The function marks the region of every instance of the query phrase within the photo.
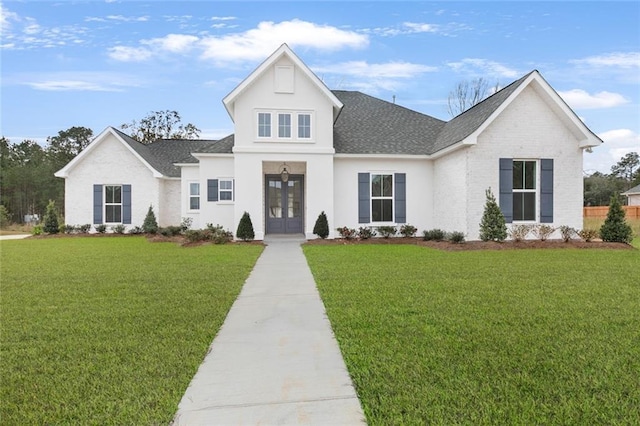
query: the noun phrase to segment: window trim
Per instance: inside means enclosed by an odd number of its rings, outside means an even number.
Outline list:
[[[201,198],[200,181],[187,181],[188,189],[187,194],[187,211],[192,212],[199,212],[201,208]],[[192,208],[192,204],[191,203],[192,199],[197,199],[198,203],[198,207],[196,209]],[[197,194],[192,194],[192,185],[196,184],[198,189]]]
[[[535,174],[534,187],[533,189],[521,188],[516,188],[512,186],[513,208],[512,213],[513,216],[512,223],[523,224],[528,224],[539,223],[540,215],[540,176],[541,172],[540,167],[540,159],[513,158],[512,161],[512,168],[514,169],[517,162],[523,162],[523,181],[527,182],[525,173],[526,169],[526,162],[535,163]],[[515,214],[515,194],[517,193],[521,194],[532,193],[535,195],[534,205],[535,210],[533,219],[516,219]],[[524,214],[524,207],[523,209],[523,216]],[[522,186],[525,186],[524,182]]]
[[[120,184],[104,184],[103,187],[103,197],[102,195],[103,204],[102,208],[104,217],[104,224],[123,224],[123,218],[124,210],[123,212],[124,200],[123,193],[124,185]],[[107,187],[120,187],[120,203],[110,202],[107,201]],[[108,221],[107,210],[110,206],[120,206],[120,221]]]
[[[395,224],[395,202],[396,180],[395,173],[391,172],[382,172],[379,171],[375,172],[370,172],[369,192],[370,198],[369,202],[371,210],[370,223],[383,226],[387,224]],[[373,203],[377,200],[391,200],[391,219],[378,221],[374,220],[374,212]],[[391,176],[391,195],[387,196],[381,195],[376,197],[373,193],[373,181],[375,176],[382,176],[383,181],[385,176]]]

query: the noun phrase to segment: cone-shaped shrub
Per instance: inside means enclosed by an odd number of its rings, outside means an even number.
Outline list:
[[[55,203],[53,200],[49,200],[46,210],[44,221],[44,225],[43,229],[45,233],[51,234],[55,234],[59,233],[59,223],[58,218],[55,207]]]
[[[144,220],[142,227],[143,232],[149,234],[155,234],[158,230],[158,226],[155,214],[151,205],[148,210],[147,214]]]
[[[313,233],[323,239],[327,238],[329,234],[329,228],[328,221],[326,215],[323,210],[318,217],[315,224],[313,229]]]
[[[254,239],[255,235],[251,219],[249,213],[245,211],[239,223],[236,233],[236,237],[245,241],[251,241]]]
[[[480,239],[483,241],[497,241],[501,242],[505,240],[507,236],[507,229],[505,219],[497,203],[495,198],[490,189],[486,189],[486,202],[480,226]]]
[[[617,195],[615,193],[611,198],[607,217],[600,229],[600,236],[603,241],[610,242],[619,242],[630,243],[633,236],[632,227],[625,221],[625,212],[622,208]]]

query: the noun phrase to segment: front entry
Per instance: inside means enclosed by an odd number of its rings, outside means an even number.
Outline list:
[[[303,199],[304,194],[303,185],[304,182],[303,175],[290,175],[287,182],[282,182],[280,175],[266,175],[265,180],[266,234],[285,234],[294,233],[299,234],[303,233],[303,208],[304,204]]]

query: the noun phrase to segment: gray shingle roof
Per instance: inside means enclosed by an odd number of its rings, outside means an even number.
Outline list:
[[[231,154],[234,143],[234,134],[231,134],[217,141],[215,141],[201,148],[194,152],[199,153],[226,153]]]
[[[633,187],[626,191],[621,194],[623,194],[627,195],[636,194],[640,194],[640,185],[636,185],[638,186]]]
[[[156,170],[166,177],[180,177],[182,170],[173,163],[186,162],[191,162],[190,159],[197,160],[190,154],[216,141],[209,140],[191,140],[161,139],[145,145],[133,139],[124,133],[114,128],[112,128],[122,139]]]
[[[344,91],[334,90],[333,92],[344,106],[334,126],[334,146],[336,153],[359,154],[410,154],[415,155],[428,154],[439,133],[445,125],[444,121],[356,91]]]

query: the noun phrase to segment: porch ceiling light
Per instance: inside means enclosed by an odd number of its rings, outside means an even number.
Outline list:
[[[281,172],[280,173],[281,181],[285,183],[288,182],[289,176],[289,172],[288,172],[286,163],[283,163]]]

